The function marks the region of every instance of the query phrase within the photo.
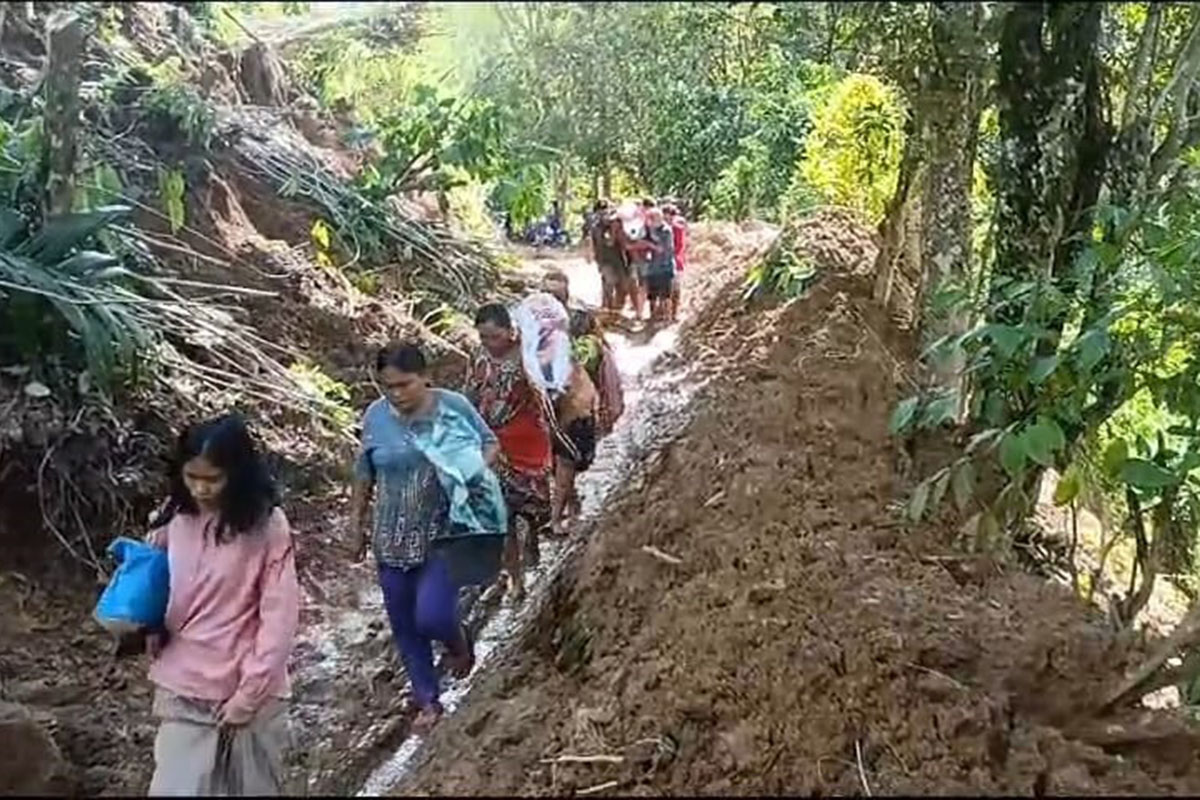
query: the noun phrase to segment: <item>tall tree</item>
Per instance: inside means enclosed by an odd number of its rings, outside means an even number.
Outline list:
[[[71,211],[74,197],[80,107],[79,90],[85,35],[83,24],[79,17],[62,9],[46,20],[47,51],[45,132],[47,144],[47,187],[46,210],[48,215],[59,215]]]
[[[916,306],[920,309],[922,333],[927,341],[966,331],[970,317],[965,304],[972,272],[973,226],[971,192],[983,96],[985,44],[983,38],[984,4],[939,2],[931,4],[929,31],[932,58],[920,71],[920,84],[914,114],[920,125],[919,137],[927,161],[923,176],[921,255],[922,263],[921,291]],[[938,364],[935,379],[940,386],[955,386],[962,364],[954,359]]]

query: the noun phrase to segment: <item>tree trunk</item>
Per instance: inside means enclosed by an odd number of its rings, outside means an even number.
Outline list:
[[[1111,147],[1112,133],[1105,118],[1100,66],[1097,54],[1101,21],[1100,6],[1092,8],[1072,9],[1055,8],[1063,18],[1055,21],[1058,32],[1055,51],[1065,74],[1058,107],[1073,106],[1073,113],[1069,120],[1071,139],[1068,143],[1070,159],[1062,185],[1056,195],[1056,201],[1062,205],[1062,229],[1052,257],[1052,277],[1060,290],[1069,297],[1077,292],[1075,262],[1090,240],[1094,223],[1094,210],[1099,199]],[[1043,340],[1039,345],[1042,355],[1051,355],[1057,348],[1057,338],[1067,323],[1066,308],[1063,313],[1049,320],[1048,326],[1056,335],[1055,340]]]
[[[565,218],[570,197],[570,168],[569,163],[565,159],[559,166],[555,188],[555,197],[559,209],[559,213]]]
[[[78,145],[77,136],[80,110],[79,91],[85,35],[83,25],[78,17],[67,12],[57,12],[46,21],[47,57],[46,80],[46,108],[44,116],[44,129],[48,145],[47,168],[46,214],[50,216],[68,213],[72,210],[75,186],[74,176]]]
[[[901,317],[903,327],[911,329],[919,323],[919,305],[921,292],[922,260],[924,233],[922,225],[924,193],[921,189],[927,177],[923,166],[917,175],[903,217],[902,241],[897,264],[901,290],[893,301],[893,317]]]
[[[893,291],[896,262],[903,247],[903,235],[906,225],[905,216],[909,207],[916,176],[921,164],[921,149],[915,114],[910,114],[905,125],[905,140],[895,193],[889,201],[884,217],[879,226],[879,247],[874,267],[875,272],[874,299],[886,308],[890,304]]]
[[[1001,143],[997,185],[998,231],[993,278],[1059,278],[1072,266],[1070,262],[1079,245],[1071,237],[1091,231],[1091,211],[1098,195],[1108,139],[1101,118],[1097,48],[1102,10],[1099,4],[1077,3],[1052,4],[1018,3],[1007,14],[1002,31],[999,81]],[[1001,302],[993,295],[996,322],[1017,323],[1023,316],[1024,308]],[[1050,49],[1044,45],[1048,28]]]
[[[285,107],[294,93],[289,81],[285,66],[273,49],[262,43],[255,43],[246,49],[240,56],[240,81],[245,97],[249,103],[271,107]]]
[[[1046,172],[1051,168],[1043,152],[1041,133],[1046,121],[1051,101],[1043,80],[1045,55],[1043,42],[1046,8],[1042,3],[1016,3],[1011,6],[1003,22],[997,86],[1001,142],[997,170],[997,235],[992,280],[1023,278],[1046,263],[1052,224],[1044,203]],[[993,292],[991,300],[996,321],[1015,322],[1021,318],[1023,309],[1000,303]]]
[[[1053,353],[1066,318],[1060,314],[1034,319],[1027,315],[1036,306],[1029,297],[1014,299],[1003,294],[1004,283],[1015,280],[1065,292],[1073,291],[1071,271],[1080,247],[1090,239],[1093,213],[1106,163],[1108,135],[1103,122],[1097,58],[1101,9],[1098,4],[1072,3],[1059,4],[1013,3],[1003,20],[997,88],[1001,137],[996,186],[997,209],[995,251],[988,306],[989,322],[1014,325],[1030,322],[1052,332],[1037,344],[1041,354]],[[1000,397],[1005,421],[1022,418],[1027,411],[1019,397],[996,385],[979,388]]]
[[[980,5],[962,3],[934,3],[931,10],[931,41],[935,53],[920,93],[923,147],[927,160],[922,203],[922,269],[916,311],[925,345],[945,335],[964,332],[970,319],[969,310],[973,222],[971,204],[971,190],[982,93],[982,52]],[[957,387],[963,364],[960,357],[933,364],[933,381],[943,388]]]

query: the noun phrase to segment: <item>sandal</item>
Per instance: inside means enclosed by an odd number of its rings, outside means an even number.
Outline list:
[[[475,665],[474,639],[466,625],[460,625],[461,636],[464,647],[464,652],[454,655],[450,661],[450,672],[453,677],[460,680],[466,678],[471,672]]]
[[[414,734],[421,735],[427,734],[441,718],[444,713],[444,709],[440,702],[434,701],[418,712],[411,725],[411,729]]]
[[[524,565],[530,567],[537,567],[540,562],[540,557],[539,534],[538,528],[531,524],[526,527],[524,534],[523,547],[523,557]]]

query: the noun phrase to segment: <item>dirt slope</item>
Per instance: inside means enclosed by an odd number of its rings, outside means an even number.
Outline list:
[[[1081,713],[1097,683],[1120,670],[1128,657],[1064,590],[1029,575],[953,554],[936,555],[943,531],[903,529],[889,505],[903,490],[885,426],[906,345],[871,304],[865,278],[827,273],[803,300],[779,309],[741,310],[731,291],[691,333],[690,356],[716,377],[697,402],[695,419],[642,485],[616,500],[556,601],[548,605],[524,648],[482,681],[462,709],[434,732],[417,767],[396,793],[480,794],[843,793],[1200,793],[1196,740],[1179,719],[1164,713],[1095,722]],[[647,544],[680,561],[676,564],[643,551]]]

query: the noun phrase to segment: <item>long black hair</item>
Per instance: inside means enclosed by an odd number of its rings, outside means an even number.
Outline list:
[[[497,303],[491,303],[482,306],[477,311],[474,320],[476,326],[486,323],[490,323],[499,328],[506,329],[512,329],[513,323],[509,311],[503,304]]]
[[[197,514],[198,508],[184,481],[183,468],[187,462],[200,455],[225,473],[226,482],[220,498],[220,514],[215,536],[218,543],[229,541],[235,536],[252,532],[258,529],[278,503],[278,493],[261,453],[242,418],[235,414],[228,414],[188,427],[179,437],[170,468],[170,488],[168,501],[151,527],[161,527],[178,513]]]

